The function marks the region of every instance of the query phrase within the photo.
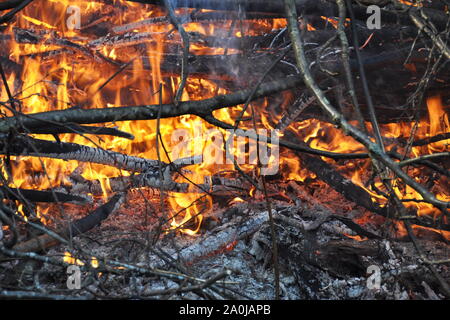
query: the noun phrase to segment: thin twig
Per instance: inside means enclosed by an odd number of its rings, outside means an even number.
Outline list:
[[[177,89],[174,102],[177,107],[181,99],[182,95],[188,76],[188,60],[190,44],[189,37],[184,28],[182,24],[174,13],[174,9],[170,1],[171,0],[163,0],[168,13],[169,19],[172,24],[179,32],[183,42],[183,52],[181,70],[181,81]]]

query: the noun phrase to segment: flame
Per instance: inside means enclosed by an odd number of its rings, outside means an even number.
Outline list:
[[[338,27],[338,23],[339,23],[338,19],[326,17],[325,16],[321,16],[320,18],[328,23],[330,23],[336,30]],[[348,24],[351,20],[352,19],[346,18],[344,24],[344,26],[348,26]]]
[[[424,6],[423,5],[422,3],[418,2],[414,2],[403,0],[398,0],[402,3],[409,6],[420,7]]]
[[[17,206],[17,213],[21,215],[25,221],[28,221],[28,218],[24,211],[24,208],[22,203],[18,203]]]
[[[70,252],[66,251],[64,253],[63,261],[67,263],[68,264],[76,265],[80,266],[84,266],[86,264],[81,260],[79,259],[74,257]],[[98,268],[99,266],[99,262],[97,258],[95,257],[91,257],[90,264],[93,268]]]
[[[169,24],[153,24],[136,28],[133,33],[148,32],[152,39],[142,46],[101,46],[96,53],[114,61],[129,64],[124,70],[105,84],[117,71],[118,67],[85,55],[78,51],[61,52],[49,57],[43,54],[61,49],[49,41],[36,44],[24,44],[8,41],[9,58],[23,66],[22,74],[7,74],[7,81],[16,98],[21,101],[22,112],[29,113],[67,109],[72,107],[95,108],[148,104],[170,103],[181,80],[179,75],[168,74],[160,67],[171,53],[169,49],[181,40],[177,32],[173,32],[173,39],[168,37],[173,27]],[[41,9],[37,1],[27,6],[5,32],[14,35],[13,27],[46,31],[44,38],[49,40],[56,31],[57,37],[69,39],[83,48],[96,37],[86,31],[88,26],[95,28],[96,21],[87,18],[104,13],[104,20],[117,26],[165,15],[157,6],[145,5],[124,1],[114,1],[120,4],[121,10],[102,2],[68,1],[46,1],[46,10]],[[58,135],[61,141],[76,143],[151,159],[157,159],[156,145],[156,120],[148,121],[128,121],[104,125],[132,133],[136,138],[132,141],[118,137],[86,135],[64,134]],[[42,190],[68,183],[67,176],[80,166],[79,162],[29,157],[11,157],[13,172],[11,186]],[[363,146],[330,124],[314,119],[293,123],[287,128],[312,147],[321,150],[346,153],[364,152]],[[191,193],[184,194],[170,193],[168,198],[170,205],[168,216],[170,227],[192,235],[198,233],[203,216],[212,210],[212,197]],[[162,140],[170,155],[161,152],[161,160],[169,162],[175,152],[172,136],[174,129],[183,129],[192,134],[184,149],[177,157],[194,155],[196,150],[205,151],[213,144],[212,137],[204,137],[201,133],[213,128],[197,116],[188,115],[171,119],[161,119],[160,126]],[[203,36],[236,37],[260,35],[286,27],[286,19],[243,20],[239,28],[230,31],[232,21],[216,22],[192,22],[183,24],[187,32],[195,32]],[[427,99],[429,121],[421,121],[416,132],[416,139],[429,137],[449,131],[450,127],[447,111],[440,96],[432,96]],[[188,80],[181,100],[198,100],[228,93],[227,89],[208,79],[201,79],[191,76]],[[129,172],[102,165],[88,164],[83,166],[82,176],[89,180],[99,180],[105,199],[111,193],[109,179],[113,177],[128,176]],[[307,171],[292,152],[281,149],[280,162],[281,173],[284,179],[302,181],[316,178],[314,174]],[[369,162],[348,162],[338,167],[356,184],[364,188],[381,206],[387,201],[366,185]],[[234,170],[234,166],[226,162],[219,165],[206,161],[200,165],[188,167],[187,178],[197,183],[203,183],[205,177],[226,170]],[[387,138],[409,137],[413,123],[393,123],[380,126],[383,136]],[[449,150],[450,139],[423,146],[413,147],[411,153],[416,156]],[[67,23],[67,7],[77,5],[83,13],[80,30],[69,30]],[[265,99],[256,105],[260,110],[258,126],[273,130],[274,116],[266,112],[270,102]],[[190,54],[203,55],[224,54],[225,49],[219,46],[213,48],[194,42],[190,48]],[[420,202],[405,202],[405,206],[414,208],[419,215],[440,216],[439,212],[428,204]],[[395,191],[400,199],[422,199],[415,191],[397,181],[393,181]],[[214,116],[227,123],[233,123],[242,108],[238,107],[214,111]],[[433,189],[439,199],[449,201],[448,188],[445,181],[437,181]],[[242,139],[230,147],[236,157],[249,157],[245,147],[248,140]],[[50,213],[49,208],[38,205],[37,215],[46,223]],[[0,89],[0,100],[5,102],[8,98],[3,85]],[[333,18],[321,17],[336,28],[337,20]],[[289,106],[290,94],[284,94],[283,107]],[[11,116],[12,112],[2,105],[0,111],[6,116]],[[243,170],[249,172],[255,168],[254,164],[242,165]],[[53,135],[36,135],[40,139],[54,140]],[[427,179],[411,169],[411,173],[421,181]],[[242,128],[252,129],[251,123],[243,121]],[[229,137],[229,132],[219,129],[225,140]],[[229,49],[227,54],[240,53],[239,49]],[[235,198],[229,204],[242,202],[242,198]],[[249,191],[249,196],[253,196],[256,190],[253,186]],[[243,117],[251,117],[250,107]],[[375,186],[382,189],[382,184],[375,180]],[[335,164],[333,160],[324,158],[322,160]],[[179,177],[178,182],[187,182],[183,177]],[[307,25],[307,30],[315,30],[313,26]],[[2,173],[8,177],[6,170],[2,167]]]
[[[98,268],[99,266],[99,262],[97,258],[93,257],[91,258],[91,262],[90,262],[92,267],[94,268]]]
[[[38,26],[42,26],[47,28],[50,29],[55,29],[57,28],[49,24],[44,22],[22,14],[22,18]]]
[[[245,202],[242,198],[238,197],[236,197],[230,201],[229,204],[232,205],[237,203],[241,203]]]
[[[85,264],[84,262],[78,259],[73,257],[71,253],[66,251],[64,254],[63,261],[69,264],[81,266],[84,266]]]
[[[346,234],[344,233],[345,236],[352,239],[357,241],[360,242],[367,241],[368,239],[367,237],[363,237],[359,235],[354,235]]]
[[[433,96],[428,98],[427,101],[428,110],[429,114],[430,126],[428,136],[434,136],[440,133],[447,132],[449,131],[450,125],[448,114],[444,109],[441,98],[438,94],[438,96]],[[440,152],[449,151],[450,139],[448,139],[433,143],[428,145],[429,153],[436,152]]]

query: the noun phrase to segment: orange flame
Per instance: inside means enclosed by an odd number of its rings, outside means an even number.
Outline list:
[[[165,73],[161,66],[170,54],[168,36],[172,28],[170,24],[145,25],[134,32],[150,32],[153,38],[144,46],[103,46],[96,52],[111,60],[130,62],[129,66],[105,85],[106,81],[117,71],[117,67],[85,56],[76,50],[70,53],[64,52],[46,59],[42,53],[60,48],[50,43],[24,44],[8,42],[11,60],[22,63],[23,70],[22,74],[7,74],[7,80],[10,88],[15,88],[20,81],[20,90],[13,89],[14,93],[21,102],[23,112],[28,113],[65,109],[75,106],[94,108],[147,104],[170,103],[181,80],[179,76]],[[13,34],[13,27],[48,30],[47,40],[55,30],[59,37],[69,39],[84,48],[94,37],[82,27],[96,24],[87,20],[94,12],[110,12],[106,18],[115,26],[164,15],[159,7],[146,5],[144,11],[141,4],[124,1],[117,1],[123,9],[113,13],[111,7],[104,3],[98,2],[50,0],[46,4],[46,10],[41,10],[38,3],[32,3],[17,15],[17,21],[8,27],[7,33]],[[158,159],[155,148],[156,134],[156,121],[128,121],[104,125],[114,126],[135,136],[133,142],[119,137],[85,135],[90,139],[74,134],[62,134],[58,137],[63,141],[103,148],[150,159]],[[47,189],[67,182],[67,176],[80,165],[77,161],[72,161],[27,157],[12,157],[13,174],[11,186],[38,189]],[[313,148],[335,152],[363,152],[364,147],[328,123],[313,119],[292,123],[289,128]],[[212,198],[192,193],[184,194],[170,193],[169,200],[171,208],[169,215],[171,227],[193,235],[198,232],[203,215],[212,209]],[[187,115],[171,119],[161,119],[161,132],[162,141],[169,151],[169,157],[161,151],[162,160],[168,163],[173,152],[172,134],[175,129],[204,132],[213,127],[195,116]],[[424,138],[450,131],[448,115],[439,95],[427,99],[429,122],[421,122],[416,133],[417,138]],[[227,93],[226,89],[209,80],[190,77],[183,93],[182,100],[200,100]],[[109,166],[90,164],[83,167],[82,177],[99,180],[105,197],[112,191],[108,179],[131,174]],[[271,20],[243,21],[241,26],[232,32],[232,36],[259,35],[287,26],[284,18]],[[280,159],[280,166],[284,179],[303,181],[307,178],[315,179],[314,175],[304,169],[298,159],[289,151],[283,150]],[[197,183],[203,183],[205,177],[226,170],[234,170],[233,165],[225,163],[220,165],[204,164],[189,167],[187,177]],[[348,172],[353,182],[368,191],[376,202],[383,204],[386,200],[365,185],[364,164],[348,162],[340,168]],[[230,29],[231,21],[210,23],[193,22],[184,24],[187,32],[195,32],[207,36],[221,34]],[[382,124],[382,135],[389,138],[409,137],[412,127],[412,123]],[[77,5],[83,13],[81,30],[69,30],[66,23],[68,5]],[[414,156],[449,150],[450,139],[421,147],[413,147],[412,152]],[[216,110],[213,115],[225,122],[232,123],[242,107]],[[213,142],[193,134],[187,145],[187,150],[204,150]],[[440,215],[436,209],[423,202],[405,202],[406,206],[414,207],[420,215],[427,214]],[[211,48],[195,43],[191,47],[191,54],[224,54],[224,48]],[[401,187],[399,183],[394,189],[400,199],[421,199],[420,195],[408,187]],[[449,201],[448,187],[438,180],[434,189],[439,199]],[[273,116],[262,111],[259,125],[272,130]],[[231,147],[237,156],[246,152],[243,143]],[[49,214],[47,208],[37,209],[42,219]],[[1,87],[0,98],[3,102],[8,99],[5,89]],[[13,115],[4,106],[0,106],[1,112],[7,116]],[[54,140],[52,135],[34,135],[42,139]],[[331,18],[321,17],[336,27],[337,21]],[[246,172],[254,169],[255,165],[246,165],[242,167]],[[260,104],[262,110],[270,103],[266,100]],[[252,187],[248,194],[252,197],[256,189]],[[375,182],[376,187],[382,188],[381,183]],[[239,53],[233,48],[228,53]],[[242,202],[239,197],[231,202]],[[220,131],[227,138],[228,132]],[[252,115],[248,110],[244,117]],[[309,31],[315,29],[311,26],[307,26]],[[187,152],[179,157],[193,154]],[[7,172],[2,168],[3,174],[7,177]],[[334,160],[322,158],[330,163]]]

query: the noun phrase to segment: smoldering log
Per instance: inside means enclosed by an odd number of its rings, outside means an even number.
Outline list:
[[[258,230],[261,226],[261,225],[269,220],[269,216],[267,211],[258,213],[248,217],[246,221],[238,225],[231,225],[216,234],[212,234],[206,237],[201,238],[193,244],[188,247],[181,250],[179,254],[179,258],[186,263],[189,264],[193,263],[203,257],[219,253],[225,250],[226,247],[234,242],[249,236]],[[275,210],[273,214],[276,214]]]
[[[362,279],[361,285],[365,287],[367,276],[367,269],[375,260],[379,266],[392,265],[387,269],[391,272],[383,272],[383,281],[394,278],[404,278],[413,279],[420,283],[424,278],[428,282],[433,284],[433,288],[438,288],[439,284],[430,273],[421,268],[416,268],[417,254],[410,244],[387,241],[374,240],[356,241],[352,239],[347,239],[330,235],[326,241],[318,232],[310,233],[300,233],[293,229],[288,229],[290,225],[284,224],[282,229],[283,235],[278,238],[279,250],[279,255],[283,264],[296,278],[301,285],[301,289],[305,297],[312,299],[319,299],[324,297],[320,294],[330,286],[330,281],[323,281],[324,272],[328,275],[343,279],[358,277]],[[415,267],[411,269],[398,267],[400,261],[414,261]],[[436,242],[427,241],[431,247],[436,247]],[[356,298],[352,295],[346,298]],[[267,240],[267,234],[263,240]]]
[[[123,194],[116,194],[107,202],[87,215],[87,216],[70,223],[67,229],[65,229],[56,233],[67,240],[87,232],[100,224],[119,208],[123,200]],[[15,245],[11,250],[22,252],[38,252],[59,244],[59,241],[47,234],[44,234],[24,242]]]
[[[380,236],[362,228],[359,224],[355,223],[352,219],[336,214],[332,210],[332,209],[325,205],[315,198],[311,196],[306,192],[294,181],[290,181],[289,186],[295,191],[296,195],[303,199],[312,210],[314,210],[314,216],[317,217],[315,221],[304,226],[304,231],[312,231],[317,229],[324,223],[333,219],[338,220],[341,222],[357,234],[361,236],[366,237],[370,239],[381,239]],[[302,212],[302,216],[306,217],[311,215],[308,209],[303,208]]]
[[[207,258],[214,255],[223,253],[230,249],[239,241],[249,237],[256,233],[261,231],[262,226],[269,222],[269,216],[267,211],[254,213],[249,215],[245,214],[242,221],[238,222],[234,220],[219,229],[220,231],[206,235],[205,237],[199,238],[196,242],[180,251],[178,257],[187,264],[192,264],[196,262],[200,259]],[[339,221],[331,224],[330,221],[324,220],[317,225],[317,228],[325,224],[327,225],[324,228],[335,234],[350,233],[351,235],[354,228],[360,233],[364,233],[373,238],[379,239],[380,237],[371,233],[362,230],[362,228],[351,223]],[[285,216],[280,212],[272,210],[274,220],[285,225],[295,228],[297,232],[304,233],[313,231],[313,229],[308,229],[308,222],[302,218],[298,219],[289,218]],[[317,217],[317,213],[306,209],[303,211],[308,211],[308,215]],[[232,210],[244,210],[238,206]],[[347,229],[347,224],[352,227]],[[270,246],[272,245],[269,239]]]
[[[308,282],[308,286],[314,285],[316,271],[313,270],[316,268],[324,269],[335,276],[342,277],[346,275],[355,276],[362,276],[366,274],[368,263],[361,257],[370,257],[379,256],[382,251],[378,241],[374,240],[370,240],[362,242],[357,242],[353,240],[345,240],[329,241],[319,246],[313,239],[306,237],[300,241],[298,246],[290,245],[282,241],[280,244],[280,257],[290,265],[290,267],[299,272],[298,275]],[[383,261],[388,257],[383,257]]]
[[[88,199],[83,197],[59,192],[47,191],[31,190],[15,188],[11,188],[3,186],[0,186],[0,192],[2,192],[5,198],[11,200],[18,200],[20,201],[24,199],[31,202],[58,202],[67,203],[84,204],[90,201]]]

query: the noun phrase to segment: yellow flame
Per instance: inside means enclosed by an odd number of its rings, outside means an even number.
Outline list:
[[[60,54],[47,59],[39,54],[60,48],[45,44],[18,44],[13,41],[7,43],[11,60],[22,63],[23,69],[21,75],[7,74],[7,81],[17,98],[21,100],[23,112],[30,113],[65,109],[79,104],[84,108],[97,108],[149,104],[170,103],[181,80],[179,75],[168,74],[161,69],[169,52],[167,35],[172,28],[170,24],[144,26],[136,32],[152,32],[152,39],[144,49],[133,47],[102,47],[98,52],[110,59],[123,62],[132,61],[128,67],[112,79],[99,91],[100,87],[117,71],[117,67],[104,62],[100,63],[77,52]],[[92,13],[110,12],[111,6],[98,2],[49,0],[46,4],[46,10],[42,10],[37,3],[30,4],[18,16],[24,19],[18,19],[5,31],[12,34],[12,27],[31,29],[36,26],[64,37],[72,37],[81,47],[86,47],[88,40],[81,30],[68,30],[65,23],[68,5],[79,5],[86,18]],[[86,135],[89,139],[73,134],[59,134],[61,141],[76,143],[156,160],[156,121],[129,121],[105,125],[132,133],[136,138],[132,141],[120,137]],[[47,189],[65,183],[68,175],[80,165],[77,161],[27,157],[11,157],[13,170],[12,186],[36,189]],[[317,120],[307,120],[290,124],[289,128],[314,149],[336,152],[364,152],[364,147],[331,125]],[[189,234],[198,232],[202,218],[212,207],[212,199],[208,196],[192,205],[200,195],[171,193],[169,198],[171,226]],[[169,152],[169,157],[161,151],[162,160],[168,162],[175,148],[172,138],[173,129],[184,129],[193,134],[181,156],[193,155],[192,150],[205,150],[213,142],[194,132],[204,132],[213,127],[196,116],[189,115],[170,119],[161,119],[161,137]],[[422,121],[417,131],[417,138],[430,137],[450,130],[448,114],[439,95],[427,98],[429,121]],[[121,10],[120,14],[108,13],[112,24],[121,25],[152,17],[161,16],[166,13],[155,7],[143,11],[140,4],[119,0],[121,6],[130,10]],[[188,80],[181,100],[199,100],[229,92],[209,79],[199,79],[191,76]],[[129,172],[102,165],[91,164],[85,166],[82,175],[87,180],[99,180],[105,198],[111,192],[110,177],[129,176]],[[233,31],[233,36],[240,37],[265,34],[270,31],[286,27],[286,18],[242,22],[242,26]],[[292,152],[283,150],[280,159],[280,167],[284,179],[303,181],[307,178],[315,179],[315,175],[306,170]],[[208,24],[194,22],[185,24],[186,31],[199,33],[206,36],[215,35],[227,36],[232,22]],[[189,167],[188,177],[198,183],[203,183],[204,177],[226,170],[234,170],[233,164],[204,164]],[[356,184],[368,191],[376,202],[383,204],[385,199],[364,185],[366,167],[349,163],[342,166]],[[382,135],[388,138],[409,137],[412,127],[410,123],[381,125]],[[450,139],[422,147],[415,147],[411,150],[415,156],[448,150]],[[266,112],[270,102],[266,99],[258,104],[262,112],[257,116],[261,127],[272,129],[276,118]],[[222,121],[233,124],[242,107],[216,110],[213,115]],[[224,54],[224,48],[211,48],[198,44],[193,44],[190,52],[194,54]],[[415,191],[408,187],[402,188],[396,186],[395,191],[401,199],[422,199]],[[406,206],[414,206],[420,214],[436,215],[436,210],[427,204],[407,202]],[[231,147],[236,157],[248,156],[245,146],[246,141],[242,140]],[[49,214],[48,207],[38,207],[38,216],[44,221]],[[283,109],[289,107],[291,97],[284,93]],[[9,99],[2,85],[0,91],[1,102]],[[6,107],[0,104],[0,111],[7,116],[13,115]],[[54,140],[52,135],[33,135],[41,139]],[[448,196],[439,190],[437,197],[448,201]],[[253,170],[255,165],[242,165],[245,171]],[[251,123],[243,121],[241,128],[252,128]],[[325,17],[321,17],[336,26],[337,20]],[[252,116],[250,108],[244,113],[244,118]],[[253,196],[256,190],[252,186],[248,195]],[[21,92],[15,88],[21,80]],[[234,49],[228,50],[229,54],[240,52]],[[220,130],[226,140],[229,134]],[[376,187],[382,188],[381,183],[375,182]],[[323,158],[326,162],[334,162],[329,159]],[[1,172],[7,177],[4,167]],[[33,58],[25,55],[36,54]],[[239,202],[240,197],[231,201]],[[178,182],[186,182],[182,177]]]

